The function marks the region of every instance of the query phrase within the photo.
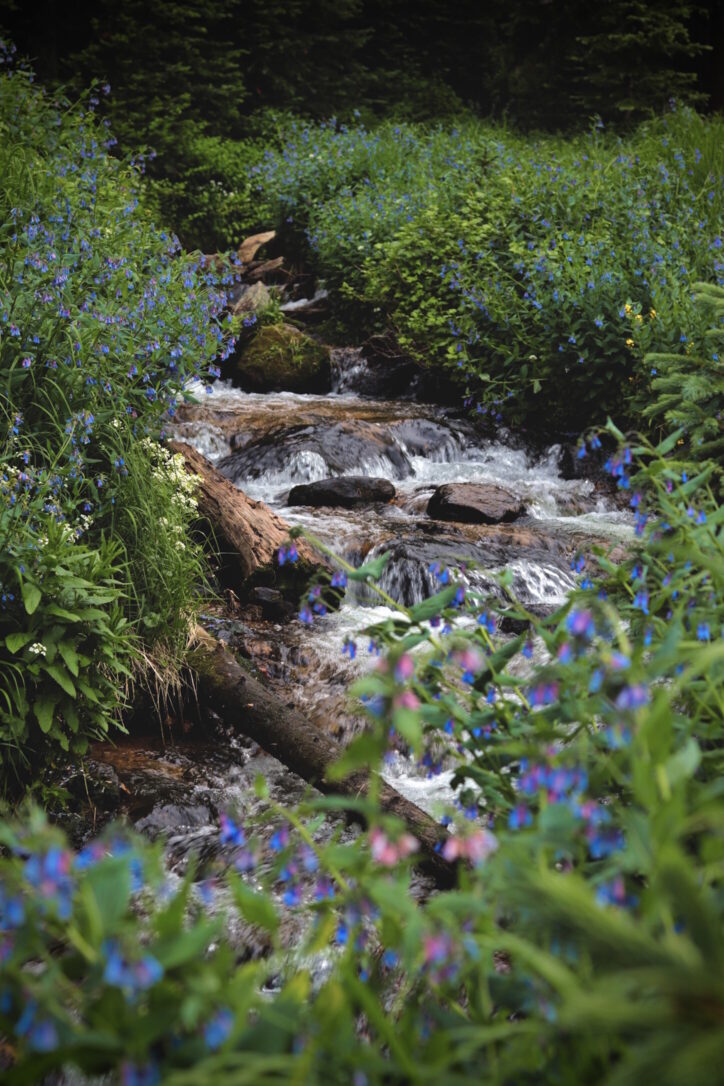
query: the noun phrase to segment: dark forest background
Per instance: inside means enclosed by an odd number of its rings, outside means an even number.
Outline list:
[[[521,130],[574,132],[599,117],[606,126],[625,129],[665,109],[672,99],[706,112],[724,107],[724,0],[705,5],[675,0],[602,0],[457,0],[452,4],[433,0],[207,0],[202,4],[169,0],[81,0],[77,2],[0,0],[0,25],[32,62],[40,82],[49,87],[62,86],[71,97],[95,82],[109,82],[112,94],[101,100],[122,154],[153,151],[145,166],[157,212],[190,247],[224,248],[237,242],[241,220],[249,230],[263,225],[263,210],[245,187],[248,169],[264,149],[282,146],[292,118],[330,118],[373,126],[380,120],[447,121],[470,114],[500,120]]]

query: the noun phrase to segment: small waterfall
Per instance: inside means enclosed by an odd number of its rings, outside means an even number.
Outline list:
[[[362,348],[344,347],[332,349],[330,355],[333,393],[341,394],[368,389],[374,379],[363,353]]]

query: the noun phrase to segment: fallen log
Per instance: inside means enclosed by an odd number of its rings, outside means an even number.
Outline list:
[[[191,649],[189,662],[197,674],[199,698],[213,709],[225,724],[236,727],[293,772],[324,793],[357,799],[366,795],[370,776],[364,772],[356,772],[340,781],[329,781],[328,771],[341,755],[343,748],[334,739],[317,728],[300,713],[287,705],[275,694],[246,672],[230,652],[201,628],[196,629],[196,645]],[[454,886],[456,875],[455,864],[444,859],[440,850],[447,836],[446,831],[428,815],[382,780],[380,786],[380,804],[386,812],[399,818],[420,843],[422,856],[421,868],[441,887]]]
[[[259,249],[276,237],[276,232],[272,230],[247,237],[240,245],[238,251],[238,258],[244,265],[248,265],[255,257]]]
[[[253,575],[263,569],[277,569],[278,550],[288,541],[289,525],[262,502],[251,499],[231,483],[203,456],[184,442],[169,441],[166,447],[183,456],[187,471],[200,479],[196,496],[200,515],[211,527],[224,565],[225,581],[238,594]],[[302,565],[308,572],[311,566],[320,566],[320,559],[305,542],[299,540],[297,546]]]

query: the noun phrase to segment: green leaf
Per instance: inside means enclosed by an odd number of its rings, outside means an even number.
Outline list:
[[[357,569],[348,573],[348,580],[355,581],[364,581],[368,579],[378,580],[383,572],[384,568],[390,557],[390,552],[386,552],[370,562],[364,564]]]
[[[42,731],[47,734],[50,730],[52,726],[54,717],[54,710],[57,703],[57,698],[50,696],[40,696],[35,701],[33,707],[36,718]]]
[[[409,616],[412,622],[419,623],[428,620],[436,615],[451,603],[457,593],[458,589],[458,585],[451,585],[435,595],[424,600],[420,603],[414,606],[409,612]]]
[[[656,447],[654,451],[658,454],[663,456],[670,452],[676,445],[677,442],[684,432],[684,427],[680,427],[667,437],[658,445]]]
[[[22,595],[26,611],[28,615],[32,615],[37,609],[42,597],[41,589],[31,581],[25,581],[22,586]]]
[[[235,900],[240,911],[245,919],[267,931],[272,935],[278,930],[279,924],[277,913],[270,899],[264,894],[256,892],[249,887],[240,879],[234,879],[232,886]]]
[[[82,620],[79,615],[73,612],[67,610],[55,604],[50,604],[45,608],[45,612],[55,617],[60,618],[68,622],[78,622]]]
[[[25,632],[6,635],[5,642],[6,646],[11,653],[16,653],[26,645],[35,639],[35,634],[31,632]]]
[[[79,673],[79,665],[77,652],[74,647],[68,642],[62,641],[58,643],[57,648],[67,667],[73,676],[77,677]]]
[[[72,697],[76,697],[76,688],[65,670],[57,665],[45,664],[44,669],[61,687],[64,691]]]

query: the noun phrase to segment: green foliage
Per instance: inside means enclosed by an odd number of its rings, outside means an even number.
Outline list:
[[[366,631],[385,653],[356,689],[370,726],[345,755],[346,768],[372,768],[371,793],[356,804],[372,828],[354,840],[322,825],[338,801],[310,796],[293,812],[268,804],[260,825],[221,818],[220,843],[239,872],[226,876],[229,888],[207,915],[208,881],[163,889],[152,848],[110,835],[76,855],[34,816],[26,826],[2,824],[3,983],[0,1024],[16,1052],[8,1083],[29,1083],[70,1063],[94,1074],[119,1070],[127,1082],[192,1083],[213,1076],[220,1082],[416,1084],[532,1081],[602,1084],[708,1082],[724,1057],[722,964],[724,957],[722,750],[724,655],[724,518],[714,499],[720,466],[680,460],[676,432],[658,447],[622,445],[607,465],[637,507],[637,546],[626,562],[612,563],[600,552],[588,559],[588,576],[597,579],[546,621],[524,614],[531,629],[509,640],[498,635],[494,615],[510,605],[482,599],[457,584],[442,589],[432,609],[404,610]],[[432,766],[457,765],[461,806],[476,824],[454,809],[444,855],[459,862],[457,886],[420,899],[411,893],[410,867],[417,843],[377,808],[377,772],[390,745],[411,747]],[[220,902],[262,933],[269,948],[265,961],[240,966],[219,921]],[[297,934],[285,937],[284,908],[296,912]],[[260,990],[268,975],[278,977],[273,992]]]
[[[139,206],[138,173],[109,157],[107,132],[91,111],[47,98],[27,72],[6,66],[0,77],[0,537],[0,763],[4,773],[59,747],[79,751],[116,722],[130,673],[142,678],[152,657],[167,664],[171,678],[184,649],[202,575],[200,546],[189,533],[196,511],[185,472],[156,443],[188,379],[206,377],[228,351],[220,322],[224,298],[209,272],[178,252],[176,240],[156,228]]]
[[[695,300],[710,326],[705,333],[689,343],[685,353],[673,354],[652,353],[646,356],[646,362],[654,365],[656,374],[652,384],[657,398],[643,410],[646,417],[663,421],[670,426],[682,427],[687,440],[698,457],[724,458],[724,424],[721,417],[724,407],[724,369],[720,353],[724,343],[724,288],[711,284],[701,283],[695,285]]]
[[[425,363],[448,368],[485,411],[514,422],[576,432],[610,414],[631,425],[651,399],[651,367],[643,361],[646,351],[673,352],[687,329],[694,335],[699,323],[690,297],[696,279],[720,277],[722,121],[702,119],[689,110],[676,110],[659,121],[644,124],[628,139],[609,137],[597,127],[585,138],[531,140],[473,121],[452,129],[385,124],[372,131],[328,125],[294,127],[282,153],[268,155],[256,174],[260,188],[277,206],[275,224],[298,237],[304,233],[320,273],[342,292],[342,318],[364,332],[390,327],[404,348]]]

